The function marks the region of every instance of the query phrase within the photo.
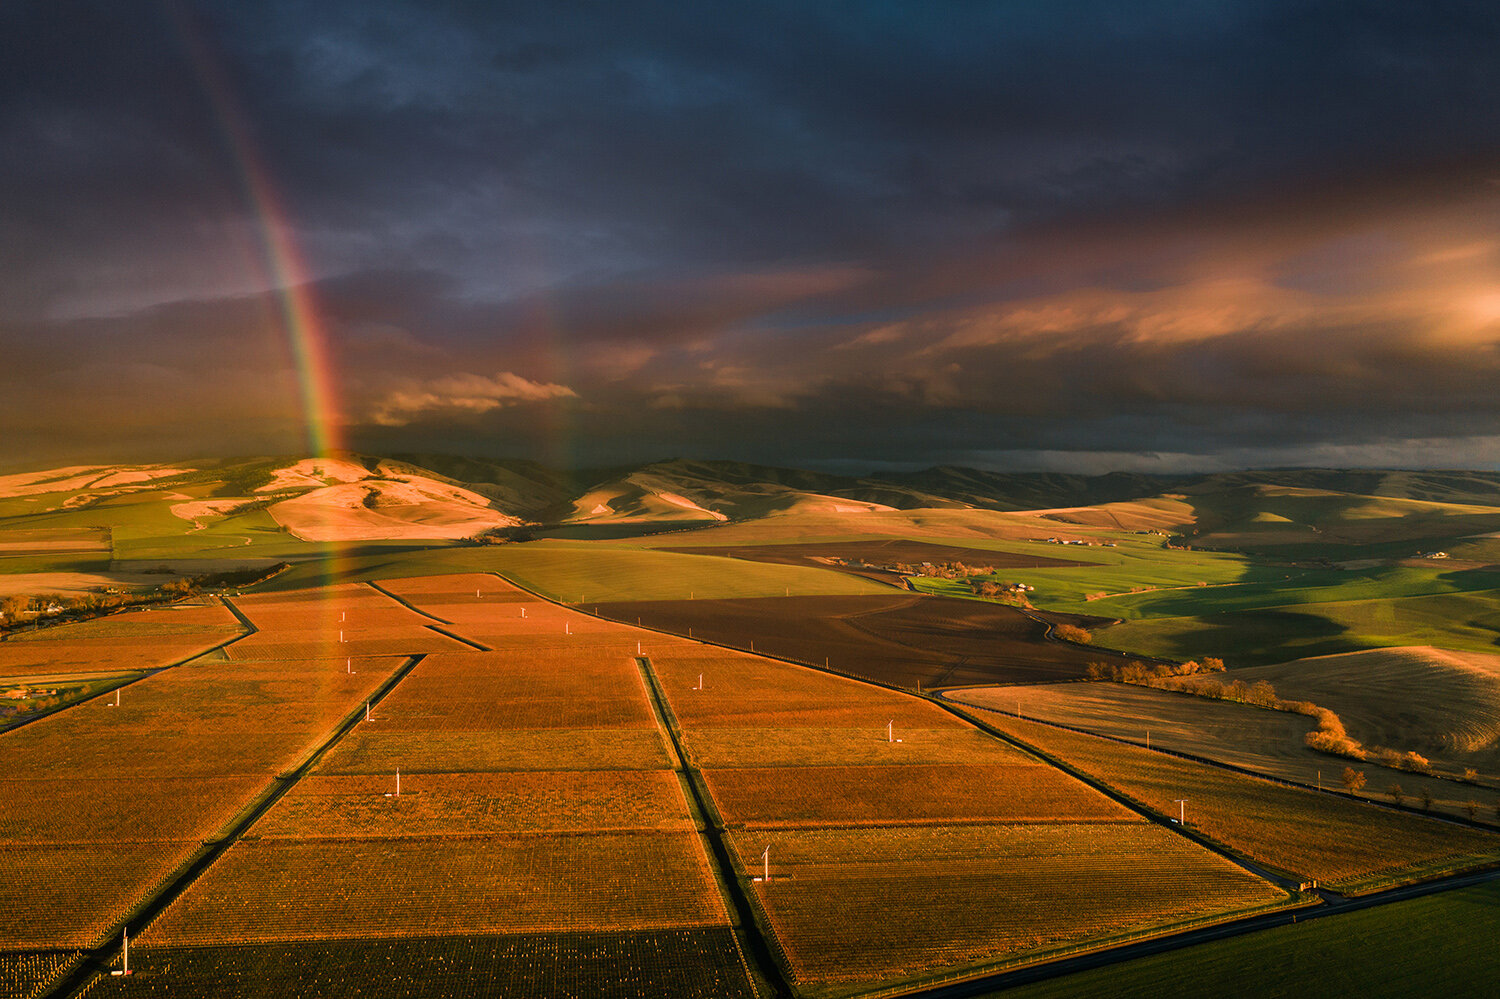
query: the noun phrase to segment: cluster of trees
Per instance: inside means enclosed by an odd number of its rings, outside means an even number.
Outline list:
[[[60,705],[80,692],[83,688],[77,687],[66,689],[47,688],[43,689],[27,689],[24,697],[6,697],[0,700],[0,723],[28,714],[45,711]]]
[[[470,536],[466,539],[469,543],[479,545],[493,545],[528,542],[535,540],[534,534],[531,528],[523,525],[490,528]]]
[[[997,570],[992,566],[970,566],[960,561],[940,563],[926,563],[914,566],[906,563],[897,563],[891,567],[897,572],[910,575],[953,580],[969,579],[969,577],[994,575]]]
[[[1174,679],[1206,673],[1223,671],[1225,667],[1222,659],[1207,657],[1201,662],[1191,660],[1183,663],[1154,662],[1148,663],[1132,660],[1124,663],[1110,662],[1096,662],[1088,664],[1087,671],[1090,678],[1143,685],[1164,689],[1186,689],[1179,683],[1172,683]],[[1201,686],[1202,696],[1248,701],[1251,696],[1263,696],[1267,690],[1274,696],[1269,684],[1259,684],[1252,688],[1237,680],[1232,684],[1226,685],[1210,681],[1218,690],[1214,693],[1207,692],[1210,688],[1206,685]],[[1074,626],[1061,625],[1056,629],[1061,636],[1063,629]],[[1200,688],[1196,687],[1186,692],[1200,693]],[[1088,632],[1076,628],[1087,636]]]
[[[1008,605],[1026,608],[1032,607],[1024,585],[1008,582],[997,582],[991,579],[969,578],[968,583],[971,592],[977,596],[995,600]]]
[[[1077,644],[1089,644],[1092,640],[1092,633],[1083,627],[1067,623],[1054,625],[1053,631],[1054,635],[1063,640]],[[1092,667],[1097,664],[1091,664],[1090,668],[1092,672]]]
[[[1088,668],[1090,678],[1143,685],[1304,715],[1316,719],[1318,727],[1303,738],[1306,746],[1320,752],[1374,763],[1388,768],[1426,774],[1433,772],[1430,761],[1420,753],[1381,747],[1367,747],[1349,735],[1336,712],[1309,701],[1294,701],[1279,697],[1270,683],[1261,680],[1250,685],[1237,678],[1227,683],[1200,674],[1224,671],[1222,659],[1207,657],[1202,662],[1190,661],[1181,664],[1128,662],[1124,663],[1091,663]],[[1478,776],[1472,769],[1465,771],[1465,779],[1471,782]],[[1349,768],[1345,774],[1358,773]]]

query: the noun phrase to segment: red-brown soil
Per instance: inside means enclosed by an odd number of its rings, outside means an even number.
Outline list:
[[[599,615],[685,635],[743,649],[792,659],[898,685],[931,687],[990,682],[1044,682],[1084,677],[1089,662],[1121,658],[1110,653],[1047,640],[1044,626],[1012,607],[984,602],[911,594],[783,597],[710,600],[623,602],[597,605]]]

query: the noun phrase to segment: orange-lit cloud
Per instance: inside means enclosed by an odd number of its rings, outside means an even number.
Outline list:
[[[420,419],[448,416],[466,416],[486,413],[499,408],[527,403],[578,397],[574,390],[564,385],[532,381],[510,372],[502,372],[492,377],[465,373],[413,383],[391,390],[371,406],[369,420],[382,427],[401,427]]]

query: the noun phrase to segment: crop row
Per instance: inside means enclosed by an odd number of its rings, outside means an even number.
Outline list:
[[[128,640],[155,637],[218,635],[228,637],[242,630],[240,623],[222,604],[215,601],[196,605],[175,605],[131,611],[32,631],[18,631],[6,641],[27,644],[34,642],[46,644],[109,639]]]
[[[79,639],[51,641],[0,642],[0,676],[11,677],[144,670],[164,666],[190,658],[232,638],[233,632],[210,633],[188,635]]]
[[[319,772],[345,774],[391,773],[398,767],[406,771],[466,772],[638,769],[660,769],[672,766],[660,733],[655,728],[434,730],[392,731],[382,728],[386,703],[376,707],[371,724],[362,722],[321,760]]]
[[[642,929],[697,925],[724,925],[727,917],[696,834],[674,833],[555,835],[505,835],[473,839],[241,840],[142,934],[142,945],[187,945],[344,937],[380,937],[439,934]]]
[[[478,999],[549,999],[556,996],[586,996],[592,999],[755,999],[733,933],[726,927],[711,927],[604,933],[529,934],[347,940],[183,948],[140,948],[131,958],[139,974],[126,979],[105,976],[95,980],[85,994],[93,999],[117,996],[193,996],[202,999],[247,999],[253,997],[332,999],[353,995],[382,999],[428,999],[433,996],[463,996]]]
[[[197,842],[120,844],[0,844],[0,950],[73,948],[89,946],[139,898],[193,852]]]
[[[215,832],[266,784],[263,776],[138,778],[76,777],[0,780],[0,844],[94,844],[200,840]]]
[[[1105,739],[1009,717],[987,716],[989,722],[1166,815],[1182,812],[1193,827],[1236,850],[1272,867],[1345,888],[1357,889],[1404,868],[1459,868],[1500,857],[1500,836],[1259,779]]]
[[[254,836],[264,838],[432,837],[523,832],[657,830],[685,831],[692,828],[680,783],[673,771],[616,770],[490,773],[405,773],[397,797],[394,774],[352,775],[315,775],[302,779],[254,828]]]
[[[264,632],[228,647],[225,651],[232,660],[274,659],[293,660],[380,656],[404,656],[423,653],[465,650],[469,647],[428,628],[377,634],[354,632],[317,634],[305,633],[298,637],[280,633]]]
[[[1138,816],[1078,781],[1060,775],[1056,769],[1040,763],[913,765],[834,767],[766,767],[704,771],[704,777],[726,823],[754,826],[875,824],[890,825],[920,822],[1106,822],[1139,821]]]
[[[770,880],[753,883],[798,980],[826,982],[897,978],[946,967],[995,961],[1067,943],[1168,924],[1209,914],[1247,910],[1286,901],[1286,894],[1156,825],[1138,824],[1061,825],[743,832],[733,836],[745,872],[761,874],[763,850],[769,848]]]
[[[3,995],[10,999],[29,999],[40,994],[78,955],[77,951],[57,950],[0,953],[0,987],[4,987]]]

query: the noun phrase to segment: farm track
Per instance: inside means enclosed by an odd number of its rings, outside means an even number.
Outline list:
[[[723,821],[698,767],[690,762],[682,744],[679,725],[648,657],[639,655],[636,659],[652,703],[653,711],[671,742],[677,765],[698,813],[702,817],[704,830],[702,837],[705,842],[713,871],[723,893],[732,906],[737,933],[756,963],[755,973],[747,975],[752,981],[769,983],[778,997],[793,994],[781,964],[775,959],[773,947],[755,916],[752,900],[745,890],[734,867]]]
[[[222,603],[237,619],[248,630],[225,641],[163,666],[144,671],[135,677],[102,689],[94,695],[60,705],[28,716],[0,729],[0,736],[20,729],[25,726],[68,709],[86,704],[108,696],[120,690],[202,657],[221,650],[257,633],[259,629],[225,597],[220,597]]]
[[[367,707],[377,705],[425,658],[425,654],[412,655],[375,690],[330,731],[328,735],[292,769],[273,778],[266,788],[215,834],[207,839],[187,860],[102,935],[102,943],[86,950],[70,970],[37,995],[37,999],[58,999],[79,994],[98,975],[105,973],[121,950],[120,942],[123,931],[133,925],[138,931],[157,917],[204,873],[272,807],[312,770],[323,757],[364,718]]]

